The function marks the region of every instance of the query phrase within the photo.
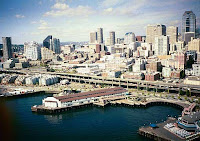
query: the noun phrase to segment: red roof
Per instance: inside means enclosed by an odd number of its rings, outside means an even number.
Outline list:
[[[61,101],[62,102],[66,102],[76,100],[88,98],[93,97],[103,96],[108,95],[117,94],[125,92],[126,92],[128,91],[121,87],[115,87],[117,88],[112,88],[99,90],[87,92],[79,93],[71,95],[64,96],[54,97],[57,99]]]

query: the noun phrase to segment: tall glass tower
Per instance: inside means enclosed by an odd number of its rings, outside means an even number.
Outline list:
[[[45,47],[49,49],[51,49],[50,46],[51,43],[50,43],[52,39],[52,35],[48,35],[43,41],[43,47]]]
[[[195,34],[196,30],[196,18],[195,14],[191,11],[185,11],[185,12],[182,17],[182,36],[184,36],[186,32],[194,32]]]

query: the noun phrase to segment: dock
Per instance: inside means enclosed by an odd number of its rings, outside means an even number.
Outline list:
[[[157,128],[153,128],[149,126],[145,127],[143,127],[139,128],[139,132],[138,130],[139,135],[146,137],[150,139],[163,141],[186,141],[186,139],[182,139],[165,129],[164,126],[168,123],[176,123],[176,119],[174,118],[169,117],[165,122],[159,123],[157,124]]]
[[[62,107],[58,107],[54,108],[46,107],[43,105],[36,105],[32,107],[31,108],[32,112],[47,113],[57,113],[70,110],[71,109],[75,109],[83,107],[92,106],[103,107],[111,105],[120,105],[132,107],[147,107],[155,105],[168,105],[176,107],[181,109],[182,110],[187,107],[189,106],[189,104],[184,102],[168,100],[164,99],[151,100],[147,102],[135,101],[131,101],[127,99],[126,100],[126,96],[119,96],[121,97],[108,98],[101,99],[101,101],[92,102],[85,104],[81,104],[73,106]]]

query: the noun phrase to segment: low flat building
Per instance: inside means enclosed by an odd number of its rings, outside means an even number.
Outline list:
[[[126,89],[120,87],[116,87],[116,88],[103,89],[94,91],[84,92],[75,94],[65,95],[67,96],[52,97],[48,97],[43,100],[43,104],[45,107],[52,108],[60,108],[76,106],[86,104],[88,104],[99,101],[102,98],[107,98],[117,96],[124,96],[129,93],[128,92]]]
[[[145,80],[148,81],[155,81],[160,79],[160,73],[156,72],[154,73],[147,73],[145,76]]]

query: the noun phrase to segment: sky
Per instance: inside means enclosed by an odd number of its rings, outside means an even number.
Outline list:
[[[90,32],[96,31],[98,27],[103,27],[104,39],[108,37],[110,31],[115,31],[116,37],[123,38],[126,32],[134,32],[136,36],[145,35],[146,27],[149,24],[163,24],[167,26],[178,26],[180,31],[182,15],[186,11],[192,10],[196,14],[197,20],[197,26],[200,27],[200,0],[0,0],[0,38],[5,37],[6,36],[12,37],[12,44],[22,44],[28,41],[34,41],[41,43],[47,35],[53,35],[53,37],[58,38],[63,42],[72,41],[88,41]],[[0,42],[2,42],[1,38]]]

